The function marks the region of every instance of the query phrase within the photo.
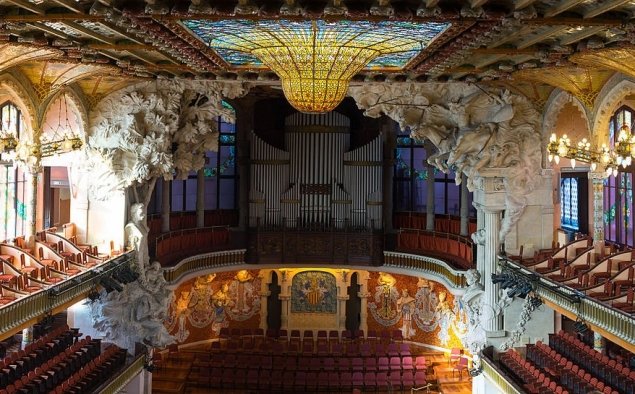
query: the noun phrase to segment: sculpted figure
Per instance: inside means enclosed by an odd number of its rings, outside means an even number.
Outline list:
[[[407,288],[402,291],[402,295],[397,301],[397,308],[400,308],[402,312],[403,325],[402,326],[402,336],[406,339],[410,338],[416,333],[412,326],[412,318],[415,311],[415,298],[409,295]]]
[[[149,262],[149,256],[147,238],[149,231],[145,219],[145,205],[138,203],[132,205],[130,208],[130,222],[125,227],[124,231],[126,246],[126,250],[136,250],[137,263],[142,277],[144,277],[144,268]]]
[[[480,281],[481,276],[479,271],[470,268],[466,273],[468,288],[462,298],[467,318],[467,331],[462,339],[463,345],[470,350],[471,354],[476,354],[486,345],[486,335],[485,331],[482,327],[482,319],[485,318],[483,311],[483,300],[484,288]]]

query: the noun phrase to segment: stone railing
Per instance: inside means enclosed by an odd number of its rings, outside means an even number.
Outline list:
[[[481,366],[483,375],[488,381],[496,386],[498,390],[497,393],[510,394],[523,394],[526,392],[516,387],[513,383],[509,381],[507,376],[494,364],[494,362],[487,357],[481,357]]]
[[[462,288],[466,287],[465,271],[457,270],[451,267],[444,261],[430,257],[405,253],[384,251],[384,266],[387,267],[408,270],[408,271],[423,272],[438,278],[443,282],[455,288]]]
[[[0,308],[0,340],[10,336],[25,326],[35,323],[37,319],[46,314],[53,314],[86,297],[89,292],[94,290],[102,276],[110,274],[114,270],[126,265],[132,266],[134,259],[134,253],[128,252],[105,262],[91,269],[64,281],[19,299]]]
[[[207,253],[189,257],[181,261],[173,267],[164,269],[164,277],[168,283],[174,283],[178,281],[184,276],[188,274],[216,268],[222,268],[229,269],[234,266],[245,264],[245,249],[231,250]]]
[[[136,357],[132,363],[124,367],[117,375],[98,391],[99,394],[114,394],[122,392],[122,389],[136,376],[143,371],[145,359],[145,354],[141,354]]]
[[[560,283],[539,275],[516,262],[502,257],[499,262],[517,273],[524,276],[534,284],[535,291],[543,300],[547,304],[562,313],[574,319],[579,318],[601,330],[608,338],[621,344],[635,344],[635,320],[633,316],[611,307],[610,305],[596,299],[588,297],[583,293]]]

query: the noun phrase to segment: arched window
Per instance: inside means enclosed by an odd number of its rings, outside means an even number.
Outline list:
[[[425,212],[427,201],[427,180],[429,175],[435,176],[435,214],[444,215],[460,215],[460,186],[455,185],[455,175],[452,170],[446,174],[436,169],[429,174],[429,168],[427,164],[427,155],[423,142],[409,137],[409,130],[399,130],[397,136],[393,184],[394,184],[393,194],[394,211],[406,211]],[[468,204],[470,216],[475,216],[475,210],[472,205],[472,193],[468,194]]]
[[[17,106],[10,102],[6,102],[0,106],[0,123],[3,134],[7,133],[13,135],[17,139],[19,139],[23,123],[23,120],[21,112]]]
[[[237,190],[236,151],[236,134],[235,125],[224,121],[218,116],[217,121],[217,127],[219,131],[218,152],[207,151],[204,169],[205,181],[205,210],[222,209],[233,209],[237,208],[236,204]],[[196,211],[197,185],[197,173],[192,171],[186,180],[173,180],[171,190],[171,212]],[[161,196],[162,190],[158,189],[155,193],[148,209],[150,213],[159,213],[161,209]],[[233,110],[229,104],[223,101],[223,105],[227,108]]]
[[[24,172],[12,163],[0,161],[0,241],[13,239],[17,236],[25,234],[26,226],[26,182]],[[20,135],[24,124],[21,112],[11,101],[0,105],[0,122],[3,133],[8,133],[12,135],[17,139]]]
[[[633,235],[633,220],[632,216],[633,208],[633,170],[632,166],[621,172],[615,177],[611,176],[605,179],[604,184],[604,221],[605,237],[607,240],[632,247],[635,243]],[[613,148],[618,137],[618,132],[623,125],[627,125],[633,131],[634,110],[627,106],[623,106],[617,110],[610,120],[609,125],[609,140]]]

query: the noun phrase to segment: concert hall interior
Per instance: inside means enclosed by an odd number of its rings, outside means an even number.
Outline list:
[[[635,175],[635,0],[601,0],[0,0],[0,394],[79,393],[475,393],[635,394],[635,249],[633,179]]]

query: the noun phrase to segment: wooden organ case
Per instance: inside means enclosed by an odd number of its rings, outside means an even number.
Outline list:
[[[351,123],[349,117],[334,111],[326,114],[293,113],[285,118],[285,148],[281,149],[274,147],[255,134],[251,136],[250,156],[249,224],[250,228],[249,258],[252,262],[325,263],[380,263],[382,253],[382,229],[383,195],[382,172],[383,143],[381,133],[363,146],[351,150]]]

